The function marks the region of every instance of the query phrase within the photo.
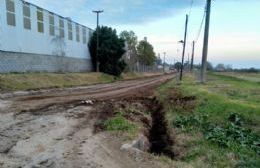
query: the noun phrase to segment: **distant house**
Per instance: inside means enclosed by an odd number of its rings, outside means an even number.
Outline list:
[[[88,47],[88,42],[93,30],[83,25],[77,23],[68,18],[63,17],[59,15],[22,0],[0,0],[0,73],[11,72],[45,71],[50,72],[73,72],[90,71],[92,70],[91,59]]]

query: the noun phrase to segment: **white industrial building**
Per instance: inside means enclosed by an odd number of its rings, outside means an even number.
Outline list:
[[[50,72],[71,72],[90,71],[92,70],[90,54],[89,55],[88,42],[93,30],[77,23],[68,18],[63,17],[30,3],[20,0],[0,0],[0,73],[11,72],[45,71]]]

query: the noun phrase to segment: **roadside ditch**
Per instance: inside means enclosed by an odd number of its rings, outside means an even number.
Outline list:
[[[139,150],[144,152],[148,152],[153,154],[161,156],[162,155],[167,156],[172,159],[175,157],[173,132],[169,129],[168,122],[166,118],[166,113],[162,104],[154,97],[141,97],[137,98],[130,98],[119,100],[121,101],[114,100],[107,102],[103,102],[103,106],[98,109],[100,115],[98,116],[96,121],[94,125],[94,132],[97,133],[103,131],[108,131],[119,137],[124,137],[123,140],[128,141],[132,141],[132,143],[124,144],[120,149],[133,150]]]

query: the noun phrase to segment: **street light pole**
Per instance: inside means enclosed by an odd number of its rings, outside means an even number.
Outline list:
[[[97,37],[97,42],[96,57],[96,72],[99,72],[99,63],[98,56],[99,52],[98,54],[99,46],[99,14],[105,12],[102,10],[97,10],[92,12],[97,14],[97,27],[96,31]]]

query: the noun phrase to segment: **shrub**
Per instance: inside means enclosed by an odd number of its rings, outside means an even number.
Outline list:
[[[125,47],[124,40],[118,37],[116,32],[117,31],[113,29],[108,27],[102,27],[97,29],[99,29],[99,43],[98,58],[96,58],[97,48],[97,39],[96,37],[97,31],[94,32],[90,40],[89,47],[90,52],[92,59],[93,66],[96,70],[96,63],[98,59],[99,65],[99,70],[102,72],[116,76],[120,76],[121,72],[122,73],[126,66],[125,62],[122,59],[122,57],[125,52],[124,47]]]

